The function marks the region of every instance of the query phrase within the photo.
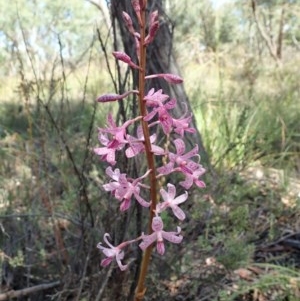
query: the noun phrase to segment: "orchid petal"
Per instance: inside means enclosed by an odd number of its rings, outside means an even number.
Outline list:
[[[176,187],[172,184],[168,183],[167,185],[168,189],[168,192],[169,198],[174,199],[174,198],[176,194]]]
[[[152,204],[148,202],[143,199],[139,194],[135,193],[134,194],[134,195],[137,201],[138,201],[141,206],[146,207],[148,207]]]
[[[165,108],[168,110],[175,108],[176,104],[176,99],[174,98],[172,99],[165,104]]]
[[[176,233],[167,232],[163,231],[162,234],[163,232],[163,238],[169,241],[169,242],[178,244],[182,242],[183,236],[181,235],[177,236]]]
[[[129,199],[125,199],[121,202],[120,209],[122,212],[123,212],[129,209],[129,208],[131,204],[131,200]]]
[[[113,191],[119,188],[120,184],[117,182],[110,182],[112,183],[108,183],[101,186],[103,187],[105,191]]]
[[[147,122],[153,119],[156,114],[157,114],[157,110],[155,109],[154,109],[144,117],[144,121],[148,121]]]
[[[163,222],[161,218],[162,217],[156,216],[152,219],[152,230],[155,232],[161,231],[163,228]]]
[[[179,234],[181,230],[181,228],[179,227],[177,227],[177,232],[170,232],[162,231],[162,237],[172,243],[177,243],[175,244],[181,243],[181,242],[183,238],[183,236]]]
[[[112,262],[113,258],[114,257],[106,257],[108,258],[104,258],[101,262],[101,266],[106,267],[107,266]]]
[[[111,248],[114,249],[115,248],[108,240],[108,236],[110,239],[110,235],[107,233],[105,233],[103,239],[106,244]]]
[[[171,207],[174,214],[178,219],[182,221],[184,220],[186,216],[183,210],[176,205],[175,205],[171,206]]]
[[[192,150],[188,152],[184,155],[183,154],[182,158],[187,159],[192,157],[196,155],[198,155],[198,150],[199,152],[198,145],[196,145]]]
[[[143,241],[139,244],[139,247],[143,250],[144,250],[152,244],[156,240],[157,236],[156,232],[153,233],[149,235],[143,235],[142,237]]]
[[[115,165],[116,164],[115,157],[115,152],[114,150],[110,150],[107,154],[106,161],[112,165]]]
[[[98,148],[94,148],[94,153],[97,155],[106,155],[109,151],[110,150],[106,147],[102,147]]]
[[[193,182],[193,178],[190,176],[186,176],[185,180],[178,183],[181,185],[181,186],[188,190],[192,186]]]
[[[156,155],[164,155],[165,153],[164,149],[156,145],[152,144],[151,147],[151,151]]]
[[[174,199],[172,203],[173,204],[177,205],[182,203],[186,201],[188,197],[188,194],[186,190],[185,193],[186,194],[183,194]]]
[[[158,172],[163,175],[167,175],[171,173],[173,169],[174,165],[174,163],[172,162],[170,162],[158,168],[157,169]]]
[[[121,252],[116,256],[116,260],[119,267],[121,271],[125,271],[127,269],[128,265],[123,265],[121,262],[121,261],[124,257],[124,253],[123,251]]]
[[[176,151],[178,155],[182,155],[184,153],[185,149],[185,144],[183,140],[178,138],[179,139],[174,140],[174,142],[173,142],[176,148]]]
[[[157,253],[161,255],[163,255],[165,253],[165,249],[164,242],[162,241],[157,241],[156,250],[157,248]]]
[[[169,198],[169,194],[162,188],[161,190],[160,188],[160,193],[162,197],[165,202],[168,202]]]
[[[200,188],[205,188],[206,186],[206,184],[202,181],[197,179],[194,181],[196,185]]]

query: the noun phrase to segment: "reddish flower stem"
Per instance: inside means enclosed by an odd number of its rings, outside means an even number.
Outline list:
[[[148,124],[142,118],[141,122],[143,130],[146,155],[147,159],[148,169],[152,171],[149,173],[150,181],[150,198],[152,202],[150,209],[148,230],[149,234],[153,232],[151,226],[157,201],[157,197],[156,184],[157,186],[156,173],[155,162],[153,153],[151,151],[150,134]],[[139,106],[140,112],[143,117],[147,115],[146,105],[144,100],[145,92],[146,59],[146,46],[144,45],[146,34],[145,35],[146,19],[146,11],[147,1],[144,1],[144,5],[141,9],[140,39],[140,58],[139,67],[140,65],[139,74]],[[146,290],[145,284],[145,280],[147,273],[152,251],[154,245],[150,245],[145,251],[143,255],[138,281],[135,293],[135,301],[139,301],[143,300]]]

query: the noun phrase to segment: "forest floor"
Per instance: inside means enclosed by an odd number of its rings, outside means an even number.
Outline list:
[[[158,295],[167,290],[164,300],[203,300],[267,301],[300,300],[300,216],[299,212],[300,190],[300,178],[285,178],[283,170],[278,170],[271,168],[264,168],[257,163],[255,167],[248,168],[232,178],[231,185],[236,187],[233,182],[237,181],[238,189],[244,191],[242,199],[224,204],[218,205],[216,201],[209,196],[208,201],[212,205],[206,219],[201,219],[201,225],[195,225],[194,231],[190,233],[183,261],[183,273],[167,281],[158,282],[159,287],[157,296],[150,300],[160,300]]]

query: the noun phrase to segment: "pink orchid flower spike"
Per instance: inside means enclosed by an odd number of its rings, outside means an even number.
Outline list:
[[[157,252],[161,255],[163,255],[165,251],[164,243],[164,239],[168,240],[169,242],[178,244],[181,243],[182,239],[183,239],[182,235],[179,235],[182,228],[178,227],[177,228],[177,232],[169,232],[163,231],[163,222],[160,216],[155,216],[152,221],[152,230],[154,231],[151,235],[146,235],[142,234],[141,239],[142,237],[143,242],[140,243],[139,246],[142,250],[144,250],[150,246],[150,245],[156,241],[157,241],[157,246],[156,244]]]
[[[124,242],[119,245],[115,247],[108,241],[108,237],[110,237],[109,233],[105,233],[103,238],[104,242],[108,245],[108,248],[102,246],[102,243],[100,243],[96,246],[103,252],[103,254],[107,257],[101,261],[101,266],[105,267],[107,266],[115,259],[120,269],[123,271],[127,269],[128,265],[123,265],[121,261],[124,257],[124,251],[122,250],[125,246],[129,244],[131,242]]]
[[[168,192],[163,189],[160,190],[160,193],[164,201],[164,202],[157,204],[156,209],[156,213],[158,214],[165,210],[169,207],[171,208],[175,216],[180,220],[184,220],[186,216],[182,209],[178,207],[178,205],[186,201],[188,197],[188,193],[183,194],[175,198],[176,193],[176,189],[174,185],[173,185],[169,183],[167,184],[168,190]]]

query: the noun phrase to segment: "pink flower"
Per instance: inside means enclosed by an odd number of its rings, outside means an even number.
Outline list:
[[[176,149],[176,154],[170,152],[168,156],[170,161],[169,163],[157,169],[160,174],[165,175],[166,175],[174,171],[175,171],[175,166],[180,167],[180,171],[185,172],[192,172],[190,171],[189,171],[187,166],[190,162],[194,164],[198,164],[197,163],[189,159],[196,156],[199,157],[198,152],[198,145],[197,145],[190,151],[185,154],[184,155],[185,149],[185,144],[183,140],[178,138],[173,141],[174,144]]]
[[[170,97],[166,94],[163,94],[161,89],[155,92],[154,88],[150,89],[146,96],[144,98],[145,102],[146,100],[146,105],[152,107],[163,106],[163,103]]]
[[[195,157],[201,158],[198,154],[198,144],[190,151],[184,154],[185,150],[185,145],[183,139],[175,139],[174,142],[176,150],[176,154],[169,152],[169,158],[170,162],[156,169],[159,173],[158,177],[172,173],[177,171],[181,172],[185,176],[185,180],[178,183],[186,189],[188,189],[194,184],[201,188],[205,188],[205,183],[198,178],[203,175],[206,170],[199,163],[195,162],[189,158]]]
[[[177,226],[177,232],[169,232],[163,231],[163,222],[161,218],[162,217],[157,216],[153,218],[152,223],[152,227],[153,233],[149,235],[146,235],[142,234],[142,238],[143,242],[139,244],[140,248],[144,250],[150,246],[150,245],[156,241],[157,241],[157,246],[156,244],[157,252],[162,255],[163,255],[165,251],[164,242],[164,238],[172,243],[180,244],[183,238],[180,234],[181,228]]]
[[[188,162],[194,162],[189,159],[196,156],[200,157],[199,156],[198,151],[198,145],[197,145],[190,151],[185,154],[184,155],[185,149],[185,144],[183,140],[178,138],[173,141],[174,144],[176,149],[176,154],[170,152],[169,155],[170,162],[175,163],[179,166],[183,168],[187,165]]]
[[[169,114],[165,107],[160,107],[158,111],[158,119],[162,127],[163,131],[166,135],[170,134],[172,130],[172,118]]]
[[[157,204],[156,209],[156,213],[158,214],[160,213],[169,207],[171,208],[175,216],[181,221],[185,219],[185,214],[182,209],[179,208],[178,205],[186,201],[188,197],[188,193],[183,194],[175,198],[176,193],[176,189],[175,186],[169,183],[168,185],[167,183],[168,191],[167,193],[164,189],[160,189],[160,193],[164,201],[165,202]]]
[[[162,176],[167,175],[175,171],[174,168],[174,163],[170,162],[166,164],[165,164],[162,166],[158,168],[157,169],[158,173],[159,171],[158,177]]]
[[[172,131],[172,127],[173,123],[172,118],[168,112],[168,110],[172,109],[174,108],[176,104],[176,100],[175,99],[171,99],[170,101],[165,104],[159,106],[152,109],[152,111],[144,117],[144,121],[149,121],[154,118],[155,115],[158,114],[158,121],[156,121],[148,126],[152,126],[156,124],[160,124],[165,134],[168,134]]]
[[[111,166],[110,166],[106,168],[106,173],[110,178],[114,180],[114,182],[111,182],[103,185],[103,187],[105,191],[109,191],[113,193],[121,186],[120,180],[121,176],[126,176],[125,174],[121,174],[119,169],[117,168],[113,171]]]
[[[174,129],[174,131],[182,137],[183,137],[185,132],[194,133],[196,133],[196,131],[194,128],[190,128],[189,125],[190,121],[191,123],[191,114],[190,116],[181,118],[180,119],[176,119],[172,118],[172,122]]]
[[[124,147],[127,142],[126,137],[126,130],[129,125],[140,119],[140,117],[130,120],[126,121],[123,125],[118,127],[114,121],[111,114],[109,114],[107,120],[108,126],[104,129],[99,129],[99,133],[98,137],[99,141],[105,147],[94,148],[95,154],[101,156],[101,160],[106,161],[112,165],[116,164],[115,156],[115,152],[120,150]],[[108,134],[111,138],[110,141]]]
[[[126,136],[129,146],[126,150],[125,153],[127,157],[127,158],[131,158],[145,151],[144,136],[143,131],[141,126],[140,125],[137,129],[137,138],[134,137],[129,135]],[[154,134],[150,136],[151,149],[152,151],[155,155],[162,155],[166,152],[162,148],[158,146],[153,144],[155,142],[156,138],[156,134]]]
[[[121,174],[118,168],[114,172],[110,166],[106,170],[107,175],[111,177],[114,181],[103,185],[104,190],[112,192],[117,199],[121,202],[120,209],[122,211],[126,211],[130,207],[132,196],[139,202],[142,207],[148,207],[152,204],[143,199],[140,195],[140,186],[145,187],[144,185],[140,183],[143,178],[147,177],[150,171],[148,171],[142,176],[138,178],[133,180],[131,179],[127,179],[126,174]]]
[[[177,170],[181,171],[185,176],[185,180],[178,183],[186,189],[188,189],[194,184],[200,188],[205,188],[206,186],[204,182],[200,180],[199,181],[199,177],[203,175],[206,171],[201,165],[194,162],[191,162],[187,164],[186,168],[182,169],[179,167]]]
[[[126,121],[125,123],[120,126],[117,126],[112,117],[112,114],[110,113],[109,112],[107,120],[108,126],[104,129],[100,129],[98,130],[102,133],[108,133],[112,135],[113,139],[119,142],[119,143],[123,143],[126,144],[127,142],[125,138],[126,134],[126,131],[127,127],[139,119],[139,118],[134,119]]]
[[[107,257],[101,261],[101,266],[105,267],[109,265],[113,260],[114,259],[116,259],[118,265],[121,270],[124,271],[129,266],[127,265],[123,265],[121,261],[124,257],[124,251],[121,249],[123,248],[131,242],[129,242],[121,243],[121,244],[115,247],[108,241],[107,237],[109,237],[109,233],[105,233],[103,239],[105,242],[109,247],[110,248],[104,247],[103,248],[102,243],[100,243],[96,246],[103,252],[103,254]]]
[[[101,160],[103,161],[107,161],[109,164],[114,165],[116,164],[115,156],[115,152],[122,149],[123,148],[125,144],[120,142],[116,140],[115,139],[110,141],[108,138],[107,134],[105,134],[99,133],[99,141],[105,146],[103,147],[94,148],[94,153],[97,155],[101,156]]]

